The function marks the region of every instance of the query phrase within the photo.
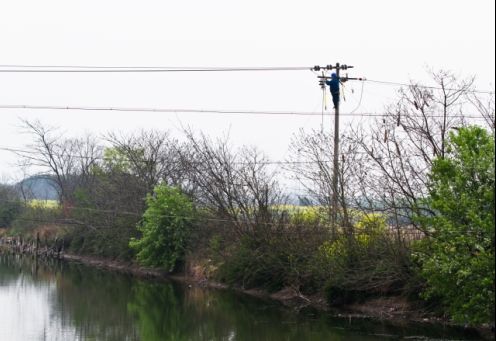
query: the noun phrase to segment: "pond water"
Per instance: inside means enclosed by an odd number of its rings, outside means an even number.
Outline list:
[[[142,280],[126,275],[108,272],[73,263],[50,261],[35,261],[29,257],[0,254],[0,341],[51,340],[251,340],[351,340],[418,339],[477,339],[477,335],[470,335],[460,330],[438,326],[416,324],[394,325],[384,322],[362,319],[337,318],[325,313],[309,310],[297,312],[271,300],[264,300],[225,290],[192,288],[172,282]]]

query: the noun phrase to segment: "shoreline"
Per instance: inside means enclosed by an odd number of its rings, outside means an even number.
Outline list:
[[[148,280],[172,280],[190,286],[212,289],[230,290],[250,296],[265,299],[275,300],[286,306],[297,310],[309,307],[336,317],[371,319],[379,321],[385,321],[398,324],[412,323],[439,324],[446,326],[458,328],[464,328],[464,326],[458,325],[445,319],[428,315],[417,309],[413,309],[406,299],[401,297],[384,297],[371,299],[363,303],[357,303],[339,308],[332,308],[327,305],[324,297],[317,295],[305,297],[291,288],[284,288],[278,292],[272,293],[262,289],[246,289],[230,286],[226,284],[206,279],[198,279],[186,273],[174,274],[155,268],[144,267],[132,262],[125,262],[87,256],[68,254],[62,254],[61,260],[78,263],[88,266],[129,275]],[[490,332],[490,326],[486,327],[469,328],[485,333]]]
[[[446,319],[430,315],[418,309],[413,309],[412,304],[402,297],[384,297],[374,298],[361,303],[356,303],[338,308],[329,307],[324,297],[320,295],[304,296],[293,289],[286,287],[274,294],[262,289],[245,289],[231,286],[204,278],[196,278],[186,272],[178,274],[172,274],[160,269],[141,266],[131,261],[119,261],[90,256],[61,253],[57,259],[68,262],[77,263],[87,266],[104,270],[128,275],[147,280],[174,281],[186,285],[210,289],[231,290],[249,296],[277,301],[287,307],[297,310],[309,307],[339,318],[369,319],[379,321],[392,323],[397,325],[415,323],[430,325],[442,325],[447,327],[458,328],[477,331],[485,339],[494,339],[494,332],[490,326],[469,327],[456,324]],[[4,250],[19,254],[4,244],[0,246],[0,251]],[[21,254],[34,256],[33,253],[26,252]],[[57,258],[41,254],[39,255],[47,258]]]

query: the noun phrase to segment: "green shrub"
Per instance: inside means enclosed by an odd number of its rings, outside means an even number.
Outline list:
[[[179,189],[169,187],[165,185],[159,185],[155,187],[153,195],[148,195],[146,200],[147,208],[143,216],[143,221],[137,227],[142,235],[140,239],[132,238],[129,243],[130,247],[136,251],[136,258],[141,264],[149,266],[163,267],[169,271],[173,271],[177,268],[178,264],[184,260],[184,255],[194,216],[193,206],[190,200]]]
[[[456,321],[476,324],[494,321],[495,315],[495,219],[495,174],[494,135],[489,135],[484,129],[476,127],[460,128],[457,134],[451,133],[448,143],[448,152],[445,158],[435,159],[431,173],[430,196],[425,204],[435,213],[417,218],[429,232],[429,236],[418,244],[415,255],[420,264],[420,273],[427,283],[427,287],[423,294],[426,299],[440,299],[447,311]]]

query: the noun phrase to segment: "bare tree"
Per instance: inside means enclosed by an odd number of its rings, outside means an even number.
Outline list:
[[[314,130],[307,132],[301,130],[293,136],[289,149],[291,154],[289,160],[291,165],[289,169],[293,176],[306,190],[317,203],[327,209],[330,217],[331,213],[332,205],[333,147],[333,137],[329,134]],[[351,178],[353,175],[352,169],[356,167],[356,162],[358,145],[345,136],[341,136],[341,161],[338,180],[339,190],[339,214],[340,225],[349,229],[353,228],[348,207],[351,200],[355,192],[354,184]]]
[[[407,88],[400,89],[400,99],[396,104],[389,107],[384,118],[376,120],[369,125],[363,125],[353,130],[353,138],[363,153],[359,158],[360,167],[355,169],[355,177],[358,181],[362,192],[360,206],[372,210],[382,210],[390,215],[398,225],[402,222],[414,223],[411,219],[413,215],[426,208],[422,206],[421,199],[425,197],[428,184],[428,174],[435,157],[445,157],[446,149],[445,141],[450,130],[468,124],[463,116],[464,98],[472,89],[473,79],[458,81],[454,75],[443,70],[432,75],[437,87],[427,88],[413,83]]]
[[[151,192],[156,185],[160,182],[164,182],[170,185],[179,185],[183,177],[183,169],[179,152],[182,147],[178,141],[172,138],[167,132],[151,131],[141,131],[134,134],[125,135],[114,133],[107,134],[104,138],[124,157],[129,167],[129,171],[144,182],[147,192]]]
[[[25,166],[33,167],[42,173],[53,177],[57,185],[55,189],[58,193],[59,200],[64,205],[72,205],[74,192],[77,187],[91,181],[92,177],[91,169],[101,157],[101,149],[98,145],[95,139],[90,136],[78,139],[64,138],[57,129],[42,125],[39,121],[31,122],[27,120],[22,120],[23,126],[26,133],[30,134],[33,138],[33,143],[27,146],[27,150],[17,152]]]
[[[188,142],[187,148],[184,149],[183,159],[189,171],[188,184],[194,191],[193,195],[199,206],[210,212],[214,216],[220,219],[225,219],[229,225],[234,226],[234,231],[238,236],[266,228],[275,218],[274,212],[283,200],[276,181],[274,172],[268,169],[267,160],[259,151],[254,148],[244,147],[235,152],[229,148],[228,139],[213,141],[204,135],[195,136],[191,131],[186,131]]]
[[[481,115],[485,122],[488,127],[494,132],[496,127],[495,120],[495,99],[494,94],[490,94],[487,96],[482,96],[474,92],[472,93],[468,93],[467,96],[468,100],[472,103],[476,111]]]

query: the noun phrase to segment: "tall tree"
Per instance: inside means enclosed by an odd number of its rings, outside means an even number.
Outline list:
[[[420,217],[419,221],[425,226],[430,236],[422,241],[423,248],[417,254],[422,266],[422,273],[428,284],[426,295],[440,298],[454,318],[461,322],[480,323],[494,321],[495,284],[495,166],[494,135],[490,135],[482,128],[473,126],[459,129],[457,133],[450,132],[445,157],[438,157],[434,161],[430,177],[429,196],[426,203],[432,210],[434,214]]]

